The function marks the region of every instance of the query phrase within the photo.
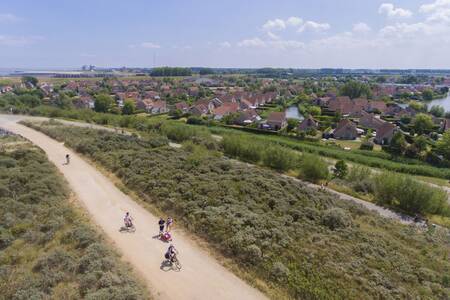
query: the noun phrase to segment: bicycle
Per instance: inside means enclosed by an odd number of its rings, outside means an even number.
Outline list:
[[[176,271],[180,271],[182,267],[180,261],[179,261],[177,256],[174,256],[170,261],[169,259],[172,269]],[[175,270],[174,268],[175,266]]]

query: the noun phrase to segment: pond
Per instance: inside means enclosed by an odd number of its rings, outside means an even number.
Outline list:
[[[286,118],[296,119],[299,120],[303,120],[304,118],[300,113],[298,107],[295,105],[288,107],[285,112],[286,114]]]
[[[427,103],[428,107],[429,108],[430,108],[437,105],[442,106],[446,112],[449,111],[450,111],[450,93],[448,93],[446,98],[433,100]]]

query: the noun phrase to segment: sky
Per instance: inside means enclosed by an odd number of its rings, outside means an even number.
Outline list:
[[[0,0],[0,68],[78,68],[87,63],[102,67],[123,67],[185,66],[224,67],[361,68],[431,68],[450,69],[450,0],[309,0],[163,0],[159,1],[147,0]]]

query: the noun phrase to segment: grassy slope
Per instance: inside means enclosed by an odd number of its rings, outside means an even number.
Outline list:
[[[80,211],[68,202],[69,192],[53,165],[48,162],[44,153],[23,140],[13,137],[0,138],[0,212],[2,216],[0,220],[0,287],[2,299],[96,299],[148,299],[149,297],[142,284],[133,278],[132,272],[87,221]]]
[[[151,141],[142,141],[132,137],[125,137],[89,129],[71,128],[64,126],[47,126],[40,129],[53,137],[63,141],[76,150],[90,157],[120,177],[128,187],[136,192],[153,205],[168,213],[174,214],[191,231],[207,239],[212,245],[256,277],[275,287],[282,289],[293,298],[323,299],[338,299],[428,297],[443,298],[450,296],[450,264],[448,260],[450,242],[439,229],[423,232],[383,219],[357,206],[339,201],[332,196],[314,191],[294,181],[280,177],[274,172],[258,168],[249,170],[242,164],[234,164],[196,146],[185,149],[174,149],[163,146],[166,140],[155,135]]]

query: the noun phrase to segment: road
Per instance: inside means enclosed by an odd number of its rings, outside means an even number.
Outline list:
[[[159,217],[153,215],[122,192],[106,177],[102,174],[98,170],[62,144],[41,133],[16,123],[26,117],[4,115],[0,115],[0,127],[21,135],[45,151],[50,161],[53,162],[68,182],[70,187],[89,214],[93,222],[97,224],[120,252],[124,260],[130,263],[147,284],[155,299],[266,299],[263,294],[247,284],[221,265],[180,230],[174,229],[173,234],[175,247],[180,251],[179,257],[182,264],[182,270],[178,272],[159,269],[164,260],[163,255],[169,245],[153,237],[158,231],[157,224]],[[128,210],[132,216],[137,230],[133,233],[120,232],[123,217]],[[71,157],[70,165],[63,165],[67,152]]]

